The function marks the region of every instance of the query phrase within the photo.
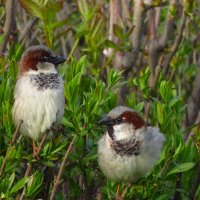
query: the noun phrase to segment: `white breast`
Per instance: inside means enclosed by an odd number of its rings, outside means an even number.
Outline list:
[[[54,123],[57,124],[59,123],[63,115],[64,111],[64,92],[62,79],[60,85],[58,89],[51,89],[39,90],[31,83],[30,73],[19,78],[16,84],[15,88],[14,97],[15,101],[13,107],[13,120],[16,126],[19,124],[20,120],[23,120],[20,130],[22,134],[31,138],[36,141],[42,139],[43,135]]]
[[[137,134],[140,137],[139,140],[143,139],[142,140],[142,146],[140,154],[136,156],[137,155],[125,156],[121,156],[112,149],[110,145],[110,139],[107,133],[99,140],[98,145],[98,160],[99,166],[102,171],[108,178],[116,180],[135,181],[139,178],[145,175],[155,164],[158,159],[159,159],[164,139],[163,133],[162,135],[157,128],[148,127],[146,131],[138,129]]]

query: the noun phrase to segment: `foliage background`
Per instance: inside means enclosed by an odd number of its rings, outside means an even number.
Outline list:
[[[125,183],[120,183],[120,189],[124,199],[155,199],[159,200],[172,199],[200,199],[200,166],[199,161],[200,141],[199,132],[200,86],[200,58],[199,43],[200,31],[199,0],[151,0],[109,0],[94,1],[84,0],[77,1],[51,0],[22,0],[18,1],[14,0],[5,1],[1,0],[0,5],[0,136],[0,199],[115,199],[117,183],[106,179],[99,169],[97,162],[97,142],[104,131],[97,123],[100,118],[118,104],[124,104],[133,108],[152,124],[159,127],[166,137],[165,147],[159,161],[149,174],[133,184]],[[62,130],[54,133],[53,139],[47,138],[40,154],[40,159],[33,159],[31,140],[18,135],[13,143],[12,140],[15,129],[12,122],[11,112],[13,101],[13,91],[17,76],[18,63],[25,48],[35,44],[45,44],[58,54],[65,55],[68,60],[58,69],[65,82],[65,115],[62,121]],[[58,189],[54,191],[56,182],[66,151],[68,153],[62,176],[58,181]]]

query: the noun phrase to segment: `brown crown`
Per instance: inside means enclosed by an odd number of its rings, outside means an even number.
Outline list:
[[[124,122],[132,123],[135,129],[138,129],[144,126],[145,124],[144,119],[143,121],[142,117],[140,117],[138,113],[133,111],[134,112],[126,111],[120,115],[121,120]]]
[[[26,54],[22,56],[20,63],[20,74],[22,74],[31,69],[36,71],[38,70],[36,66],[37,66],[37,64],[43,57],[47,57],[50,56],[50,52],[47,51],[43,49],[37,49],[26,53]]]

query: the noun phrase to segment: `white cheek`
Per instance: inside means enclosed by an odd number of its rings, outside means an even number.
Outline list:
[[[39,72],[41,72],[45,73],[45,72],[47,73],[52,72],[50,73],[55,72],[57,73],[56,69],[54,64],[47,62],[41,62],[43,63],[39,62],[38,61],[37,68]]]
[[[123,123],[118,125],[113,126],[114,132],[114,136],[116,140],[120,140],[130,138],[132,136],[133,136],[134,131],[133,126],[132,124],[127,123]]]

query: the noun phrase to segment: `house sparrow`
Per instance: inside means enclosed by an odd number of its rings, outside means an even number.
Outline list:
[[[99,166],[102,171],[106,177],[119,181],[121,180],[134,182],[139,178],[145,175],[154,165],[159,158],[165,137],[159,130],[158,128],[150,127],[145,127],[145,121],[140,117],[138,113],[132,109],[124,106],[119,106],[110,111],[99,123],[103,124],[107,126],[107,131],[105,135],[98,141],[98,160]]]
[[[43,45],[39,45],[30,47],[24,52],[21,58],[19,66],[19,72],[18,79],[15,86],[14,95],[14,103],[12,113],[15,126],[18,127],[21,120],[23,122],[19,128],[19,132],[25,136],[30,137],[33,141],[33,151],[35,156],[37,153],[37,149],[35,145],[35,141],[39,141],[45,135],[47,130],[54,126],[58,125],[62,118],[64,113],[64,90],[63,81],[60,75],[57,74],[56,66],[61,63],[65,62],[66,59],[64,57],[58,56],[53,55],[50,49]]]

